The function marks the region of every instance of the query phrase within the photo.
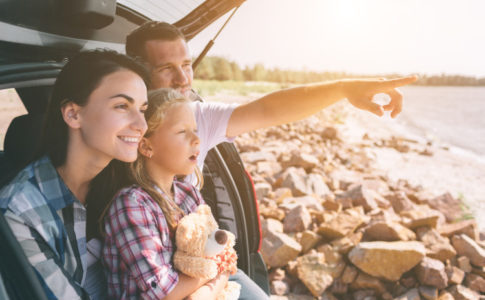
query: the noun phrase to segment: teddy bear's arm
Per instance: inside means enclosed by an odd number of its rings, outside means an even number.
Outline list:
[[[174,264],[176,269],[189,276],[196,278],[202,278],[211,279],[215,277],[218,273],[217,266],[216,262],[210,259],[199,257],[187,256],[186,254],[179,251],[176,251],[174,255]]]

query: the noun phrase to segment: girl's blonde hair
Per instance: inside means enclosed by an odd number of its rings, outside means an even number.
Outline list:
[[[138,185],[150,195],[158,204],[162,210],[169,226],[171,230],[175,230],[178,220],[185,214],[168,194],[163,195],[159,192],[157,184],[149,175],[146,168],[146,161],[150,159],[139,153],[136,161],[130,164],[130,174],[134,181]],[[150,137],[157,129],[163,121],[168,110],[176,104],[187,103],[190,101],[176,90],[168,88],[162,88],[148,92],[148,106],[145,112],[145,117],[147,124],[147,130],[144,137]],[[203,184],[203,177],[198,167],[194,170],[197,178],[197,186],[201,188]],[[101,216],[102,221],[110,205],[108,205]],[[169,193],[169,191],[162,191],[165,193]]]

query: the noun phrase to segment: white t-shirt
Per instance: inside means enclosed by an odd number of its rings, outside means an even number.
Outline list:
[[[226,135],[226,132],[229,119],[233,111],[238,105],[236,104],[232,104],[212,102],[207,102],[193,101],[190,105],[194,112],[196,121],[198,128],[198,134],[200,141],[200,152],[197,163],[200,170],[202,170],[207,153],[214,147],[223,142],[234,142],[234,137],[229,139]],[[194,174],[186,177],[186,181],[196,184],[196,178]]]

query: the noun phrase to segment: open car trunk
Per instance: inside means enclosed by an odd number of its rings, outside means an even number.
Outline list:
[[[215,0],[201,1],[197,0],[145,1],[125,0],[115,4],[112,14],[96,6],[97,1],[79,1],[86,4],[71,9],[61,5],[61,1],[40,0],[32,1],[7,0],[0,2],[0,89],[15,88],[28,113],[21,117],[33,123],[26,127],[29,132],[23,132],[11,124],[7,132],[9,139],[4,146],[5,151],[0,151],[0,178],[24,161],[38,141],[40,130],[39,122],[44,114],[55,78],[66,60],[80,51],[102,47],[124,52],[124,42],[127,34],[145,21],[152,19],[170,22],[178,25],[189,39],[233,8],[241,4],[242,0]],[[259,252],[261,237],[258,210],[252,183],[234,146],[225,142],[209,152],[204,169],[205,185],[202,191],[204,198],[211,208],[221,228],[229,230],[236,235],[236,249],[239,257],[237,265],[265,290],[269,293],[266,267]],[[21,250],[14,236],[0,213],[0,299],[46,299],[33,270]]]

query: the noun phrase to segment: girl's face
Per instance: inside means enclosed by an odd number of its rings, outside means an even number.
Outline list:
[[[143,80],[135,73],[129,70],[123,69],[110,74],[104,77],[97,88],[90,95],[85,106],[79,108],[79,128],[82,140],[88,151],[92,151],[98,158],[115,159],[127,162],[136,161],[138,144],[147,129],[147,125],[144,116],[147,104],[147,88]]]
[[[200,142],[197,133],[197,126],[194,115],[192,111],[187,103],[180,103],[172,105],[166,112],[164,119],[159,126],[147,140],[151,146],[152,154],[150,161],[158,167],[160,172],[163,172],[168,175],[187,175],[193,173],[197,163],[197,159],[199,152],[199,146]]]

